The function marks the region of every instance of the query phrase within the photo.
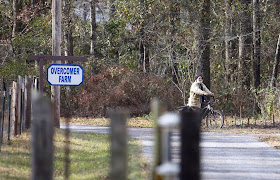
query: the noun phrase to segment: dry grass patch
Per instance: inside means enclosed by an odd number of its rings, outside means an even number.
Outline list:
[[[213,132],[217,133],[232,134],[280,134],[280,130],[277,128],[260,128],[256,127],[240,128],[232,128],[234,127],[229,128],[225,128],[213,130],[214,129],[209,129],[206,127],[202,127],[202,132]]]
[[[280,137],[278,136],[262,136],[264,137],[259,137],[259,140],[265,142],[271,146],[277,148],[275,149],[280,149]]]
[[[70,123],[71,124],[84,125],[101,126],[110,126],[110,119],[108,118],[82,118],[79,117],[75,118],[71,118]],[[144,118],[140,117],[138,118],[129,118],[127,122],[127,127],[132,127],[137,128],[135,127],[144,128],[153,128],[154,126],[154,121],[148,118]],[[61,123],[65,123],[65,118],[61,118]]]

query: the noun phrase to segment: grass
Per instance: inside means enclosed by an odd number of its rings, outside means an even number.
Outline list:
[[[79,118],[71,118],[70,123],[71,124],[87,125],[98,126],[110,126],[110,119],[108,118],[81,118],[77,117]],[[156,125],[154,125],[154,121],[148,118],[142,117],[139,117],[135,118],[129,118],[127,121],[127,127],[131,127],[148,128],[152,128]],[[61,123],[65,123],[65,118],[61,118]]]
[[[110,150],[109,137],[108,135],[88,133],[71,133],[70,144],[70,179],[77,179],[81,180],[94,179],[98,180],[103,179],[109,179],[110,165]],[[30,144],[30,133],[23,133],[22,135],[14,139],[8,144],[4,144],[0,153],[0,179],[13,179],[24,180],[30,179],[31,173]],[[146,160],[141,157],[140,141],[130,138],[128,142],[128,179],[136,180],[145,179],[149,179],[150,168],[146,162]],[[55,138],[55,151],[54,174],[54,179],[61,180],[59,179],[64,179],[64,154],[65,144],[64,131],[60,130],[56,130]]]

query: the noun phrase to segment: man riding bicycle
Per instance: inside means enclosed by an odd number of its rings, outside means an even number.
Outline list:
[[[190,96],[188,100],[188,105],[192,110],[196,112],[200,112],[203,105],[204,100],[205,96],[214,96],[214,93],[213,93],[207,88],[203,82],[203,79],[201,75],[197,75],[195,78],[195,80],[191,86],[190,91]]]

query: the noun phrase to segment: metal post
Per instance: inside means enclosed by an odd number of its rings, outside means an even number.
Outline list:
[[[3,137],[4,125],[4,121],[5,107],[5,102],[6,90],[6,86],[4,80],[4,78],[2,83],[3,85],[3,98],[2,109],[2,113],[1,126],[1,130],[0,145],[0,150],[3,143]]]
[[[200,151],[199,147],[200,137],[200,131],[201,115],[200,113],[190,112],[182,112],[181,115],[181,168],[180,179],[183,180],[189,179],[194,180],[199,180],[200,178]]]
[[[8,105],[9,103],[8,109],[9,107],[9,111],[8,124],[8,141],[10,141],[10,137],[11,127],[11,105],[12,93],[12,89],[10,89],[9,92],[9,101]]]
[[[24,87],[25,81],[24,83],[24,79],[23,77],[22,88],[22,93],[21,98],[22,96],[21,101],[21,116],[22,122],[21,131],[24,132],[25,128],[25,112],[26,114],[25,107],[25,85]]]

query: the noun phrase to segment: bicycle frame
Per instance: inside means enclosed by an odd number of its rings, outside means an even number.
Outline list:
[[[202,114],[202,119],[204,119],[209,112],[212,114],[213,114],[213,109],[210,104],[216,101],[207,101],[207,105],[201,110]]]

